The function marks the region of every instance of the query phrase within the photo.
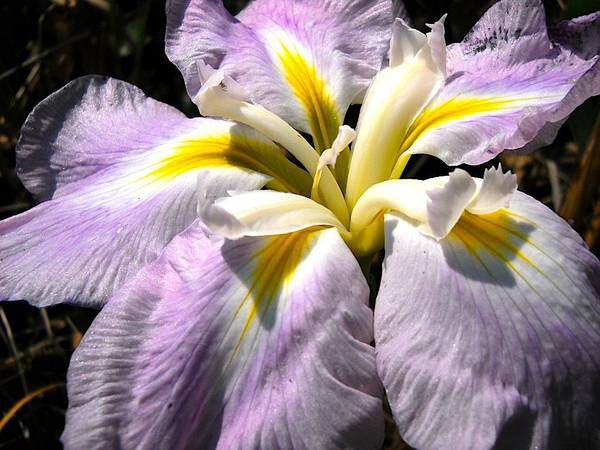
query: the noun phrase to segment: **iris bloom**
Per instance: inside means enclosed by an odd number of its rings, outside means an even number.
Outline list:
[[[505,149],[529,148],[551,141],[569,113],[586,98],[599,93],[599,13],[562,23],[548,32],[541,1],[501,1],[490,9],[463,42],[446,47],[442,19],[426,35],[409,27],[388,1],[254,1],[234,19],[217,0],[173,0],[168,3],[167,54],[183,72],[189,93],[206,118],[187,118],[122,81],[93,77],[76,80],[38,105],[25,123],[18,149],[18,175],[42,203],[29,211],[0,223],[0,297],[46,305],[64,301],[103,308],[74,355],[68,375],[69,404],[63,441],[67,448],[379,448],[384,437],[382,399],[385,391],[402,438],[419,449],[594,448],[599,444],[600,263],[571,228],[541,203],[516,190],[515,176],[491,168],[478,180],[458,168],[445,177],[422,181],[400,178],[411,154],[433,154],[450,165],[484,163]],[[368,306],[369,289],[362,271],[381,248],[385,250],[382,278],[373,313]],[[348,106],[363,101],[356,133],[342,123]],[[297,130],[311,134],[313,146]]]

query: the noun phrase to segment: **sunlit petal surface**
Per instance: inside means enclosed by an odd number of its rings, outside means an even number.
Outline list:
[[[41,205],[0,223],[0,300],[26,299],[37,305],[67,302],[104,307],[76,351],[69,371],[69,407],[63,439],[66,449],[294,449],[381,448],[383,437],[383,387],[403,439],[418,449],[600,449],[600,289],[600,264],[569,225],[535,200],[517,191],[517,176],[492,167],[478,180],[462,169],[430,180],[401,179],[412,154],[431,154],[451,165],[484,163],[506,149],[532,148],[551,141],[570,113],[587,98],[600,92],[600,12],[562,23],[547,31],[542,0],[501,0],[488,11],[460,44],[446,46],[443,14],[425,33],[409,27],[402,4],[383,0],[256,0],[234,18],[219,0],[169,0],[166,53],[182,72],[190,96],[203,118],[189,119],[124,82],[100,77],[78,79],[37,106],[24,125],[17,156],[18,174]],[[349,104],[362,102],[356,131],[343,123]],[[381,288],[369,298],[369,286],[379,286],[374,264],[385,249]]]
[[[573,230],[543,205],[524,194],[515,193],[508,208],[484,215],[464,214],[445,239],[438,241],[425,235],[399,216],[389,216],[386,225],[386,252],[382,282],[375,309],[375,338],[379,371],[402,436],[415,448],[487,448],[504,449],[569,448],[596,448],[600,442],[597,429],[600,413],[592,392],[598,388],[600,331],[600,264]]]
[[[199,88],[195,62],[201,60],[215,67],[221,68],[252,92],[254,100],[281,116],[297,128],[312,134],[317,148],[321,151],[330,146],[350,104],[360,100],[370,80],[380,68],[389,44],[390,27],[395,13],[400,13],[389,0],[316,1],[296,2],[288,0],[259,0],[252,3],[234,18],[223,7],[220,0],[171,0],[167,7],[167,55],[182,70],[191,98],[195,96]]]
[[[309,231],[268,238],[251,238],[225,242],[196,223],[171,243],[159,259],[145,269],[104,308],[74,356],[69,374],[69,409],[63,441],[67,449],[94,448],[287,448],[304,449],[327,448],[379,448],[384,437],[380,385],[375,372],[374,350],[369,344],[372,338],[372,314],[366,305],[368,289],[357,263],[334,230]]]
[[[532,148],[551,142],[565,118],[588,97],[600,94],[600,66],[597,52],[592,52],[594,44],[585,44],[585,51],[571,48],[553,43],[547,33],[544,9],[540,0],[513,1],[504,0],[495,4],[480,20],[462,43],[448,46],[448,80],[438,95],[413,124],[402,147],[410,153],[427,153],[437,156],[449,164],[479,164],[492,158],[505,149]],[[596,16],[588,18],[587,27],[593,29],[592,21],[599,21]]]
[[[40,104],[30,116],[24,127],[17,155],[18,172],[25,184],[38,198],[48,200],[28,211],[0,223],[0,299],[24,299],[41,306],[65,301],[98,306],[130,275],[155,258],[174,235],[185,229],[197,216],[197,202],[225,195],[228,189],[247,189],[260,187],[267,182],[278,189],[305,192],[311,187],[309,176],[287,160],[279,148],[247,127],[213,119],[188,119],[176,110],[146,97],[139,89],[118,80],[89,77],[75,81]]]

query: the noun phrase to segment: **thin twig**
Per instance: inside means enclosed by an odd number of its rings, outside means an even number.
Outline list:
[[[40,308],[40,315],[41,315],[45,330],[50,340],[54,340],[54,335],[48,315],[46,308]]]
[[[19,377],[18,374],[14,374],[16,375],[11,375],[7,377],[0,380],[0,387],[12,382]]]
[[[40,72],[41,64],[38,62],[31,68],[25,80],[25,83],[19,88],[14,97],[11,103],[11,107],[17,104],[25,95],[27,93],[31,91],[31,87],[36,79],[38,78]]]
[[[585,212],[589,210],[593,205],[594,196],[596,192],[592,187],[598,186],[600,179],[600,114],[598,116],[591,132],[585,149],[580,159],[579,166],[565,194],[563,204],[560,211],[560,215],[566,220],[571,223],[574,228],[580,231],[584,227]]]
[[[21,437],[17,437],[19,438],[11,439],[11,440],[0,443],[0,449],[5,448],[16,448],[14,445],[15,443],[20,441],[24,438]]]
[[[553,207],[554,211],[559,211],[562,203],[562,193],[560,185],[558,165],[553,160],[547,159],[546,164],[548,171],[548,176],[551,188],[552,199]]]
[[[67,342],[72,341],[72,336],[64,336],[62,337],[56,337],[52,340],[43,340],[29,347],[24,351],[19,353],[18,358],[12,356],[0,362],[0,370],[5,370],[17,364],[18,361],[27,358],[32,358],[45,353],[46,349],[55,345],[61,344]]]
[[[40,396],[49,391],[58,387],[64,386],[64,383],[54,383],[38,389],[32,392],[21,399],[5,414],[0,421],[0,432],[4,427],[17,413],[21,409],[32,400],[39,396]]]
[[[23,202],[18,202],[20,203],[15,203],[11,205],[0,207],[0,214],[18,212],[18,211],[22,211],[29,208],[31,206],[29,203]]]
[[[8,345],[15,358],[23,390],[26,395],[29,393],[28,385],[24,375],[24,370],[20,360],[19,355],[14,338],[11,327],[3,308],[0,305],[0,318],[2,322],[6,332],[6,338],[8,342]]]

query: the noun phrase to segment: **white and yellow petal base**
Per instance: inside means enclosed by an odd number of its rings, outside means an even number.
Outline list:
[[[381,249],[383,245],[383,216],[390,212],[396,212],[413,225],[422,233],[437,240],[445,238],[461,219],[468,221],[470,216],[485,216],[507,208],[516,189],[516,177],[509,173],[503,174],[500,168],[487,170],[482,180],[474,179],[463,170],[457,169],[450,176],[426,180],[391,180],[374,185],[363,194],[353,210],[349,227],[345,226],[329,209],[313,200],[299,195],[272,191],[230,192],[230,196],[219,199],[201,212],[202,219],[214,231],[228,239],[238,239],[244,236],[265,236],[289,233],[313,227],[326,227],[335,228],[357,256],[368,255]]]

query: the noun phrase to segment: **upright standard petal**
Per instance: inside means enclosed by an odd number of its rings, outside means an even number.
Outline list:
[[[543,4],[540,0],[517,1],[503,0],[493,6],[480,20],[462,43],[448,46],[448,76],[445,85],[413,124],[401,148],[410,154],[423,153],[434,155],[454,166],[461,163],[481,164],[506,149],[534,148],[551,142],[567,116],[588,97],[600,94],[600,67],[597,44],[587,44],[579,50],[574,46],[552,42],[547,33]],[[595,16],[585,19],[586,27],[571,24],[572,36],[578,36],[583,40],[594,39],[593,24],[599,18]]]
[[[540,203],[521,193],[515,193],[508,208],[501,208],[492,213],[477,215],[466,211],[446,237],[439,241],[424,234],[401,215],[389,215],[386,222],[386,252],[382,282],[375,309],[375,335],[378,370],[402,436],[411,445],[424,450],[440,448],[483,449],[530,449],[597,448],[600,443],[600,411],[598,399],[600,375],[600,263],[568,225]],[[494,175],[488,179],[498,194],[508,192],[507,183]],[[482,187],[480,193],[488,203],[492,189]],[[503,195],[494,195],[501,206],[506,201]]]
[[[211,449],[292,448],[296,449],[379,448],[384,438],[380,383],[375,372],[374,350],[369,344],[372,338],[372,315],[367,305],[368,289],[357,263],[334,230],[311,230],[282,236],[223,241],[197,223],[173,240],[159,259],[142,271],[102,310],[73,357],[68,379],[69,407],[63,439],[66,449],[95,448],[149,449],[194,448]]]
[[[176,110],[146,97],[139,89],[120,81],[97,77],[88,77],[74,81],[36,107],[25,124],[17,151],[18,171],[26,186],[38,197],[47,201],[22,214],[0,222],[0,300],[26,299],[40,306],[66,301],[99,306],[125,278],[156,257],[173,236],[186,228],[197,216],[197,202],[224,196],[227,190],[255,188],[267,182],[276,184],[281,190],[310,190],[310,177],[290,162],[276,145],[244,126],[211,119],[188,119]]]
[[[196,63],[201,60],[223,70],[252,92],[254,100],[282,117],[298,129],[311,133],[320,152],[330,147],[349,105],[360,101],[370,80],[380,68],[388,47],[390,28],[394,14],[400,11],[393,8],[390,0],[366,0],[334,1],[310,0],[305,2],[265,0],[254,1],[235,18],[226,11],[220,0],[171,0],[167,5],[166,53],[183,73],[190,96],[194,98],[199,88],[199,83]]]
[[[433,31],[429,36],[410,28],[402,20],[397,19],[394,24],[389,56],[391,65],[378,73],[370,86],[360,113],[357,129],[357,136],[352,148],[352,157],[349,169],[346,195],[349,206],[354,207],[361,195],[372,185],[389,179],[402,149],[402,143],[406,140],[412,124],[435,95],[445,80],[445,63],[440,67],[440,55],[445,54],[445,42],[443,36],[443,18],[433,26]]]

